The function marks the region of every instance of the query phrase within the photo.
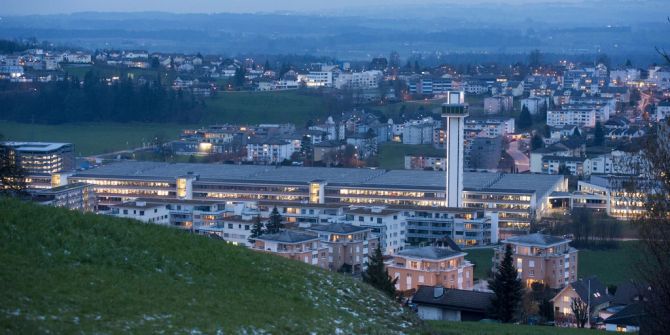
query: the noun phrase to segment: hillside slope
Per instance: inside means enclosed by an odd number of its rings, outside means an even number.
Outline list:
[[[249,334],[272,333],[390,333],[411,332],[416,329],[416,318],[370,287],[338,274],[330,273],[305,264],[255,252],[221,242],[167,228],[142,224],[132,221],[75,212],[0,199],[0,326],[3,333],[72,333],[77,332],[116,333],[120,332],[143,333],[244,333]]]

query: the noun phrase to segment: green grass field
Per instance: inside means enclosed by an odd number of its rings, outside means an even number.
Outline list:
[[[444,157],[445,154],[443,150],[437,149],[430,145],[407,145],[399,143],[385,143],[379,146],[379,163],[381,168],[390,169],[404,169],[404,155],[420,155],[438,157]]]
[[[628,279],[635,278],[638,270],[635,265],[639,264],[639,260],[643,257],[640,242],[622,242],[620,248],[613,250],[580,250],[579,255],[579,277],[585,277],[596,275],[606,285],[612,284],[616,285]]]
[[[206,108],[205,123],[244,123],[248,124],[269,123],[295,123],[297,127],[303,127],[309,119],[315,122],[324,121],[329,116],[321,98],[317,96],[304,95],[296,91],[286,91],[282,92],[220,92],[213,98],[206,100]]]
[[[493,249],[489,248],[481,248],[479,249],[468,249],[464,250],[467,254],[466,259],[473,263],[475,265],[474,272],[474,278],[479,279],[487,279],[488,275],[488,271],[490,270],[492,265]]]
[[[115,123],[95,123],[54,125],[28,124],[12,122],[0,122],[0,132],[5,140],[67,142],[74,143],[77,155],[87,155],[98,154],[138,147],[158,134],[162,134],[168,139],[176,139],[183,128],[189,127],[189,125],[131,123],[127,124]]]
[[[340,331],[344,334],[381,334],[414,333],[419,327],[417,318],[375,289],[350,277],[326,271],[304,263],[257,252],[179,230],[99,215],[87,214],[4,199],[0,199],[0,325],[0,332],[29,334],[46,333],[164,333],[217,334],[334,334]]]
[[[584,278],[595,275],[606,285],[612,284],[616,285],[628,279],[635,278],[636,274],[636,270],[635,266],[642,255],[640,249],[639,242],[622,242],[618,249],[593,250],[583,249],[579,251],[579,262],[578,277]],[[468,254],[466,258],[475,264],[474,274],[475,278],[486,278],[487,271],[491,268],[492,264],[493,249],[475,249],[465,250]]]
[[[545,326],[534,326],[507,324],[486,323],[478,322],[457,322],[435,321],[428,321],[427,324],[431,329],[433,334],[444,335],[459,335],[463,334],[482,335],[577,335],[600,334],[606,333],[598,330],[569,328],[561,328]]]

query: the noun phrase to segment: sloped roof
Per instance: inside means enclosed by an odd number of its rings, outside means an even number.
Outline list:
[[[641,320],[645,315],[643,303],[635,303],[627,306],[618,312],[614,314],[605,320],[605,324],[614,324],[621,325],[621,324],[633,326],[640,326]]]
[[[465,255],[463,252],[451,250],[452,249],[430,246],[415,248],[409,248],[396,253],[400,256],[412,257],[419,258],[435,260],[443,259],[452,257],[460,255]]]
[[[559,237],[545,234],[537,233],[522,235],[510,237],[502,242],[508,243],[521,244],[537,246],[549,246],[557,244],[569,242],[569,240]]]
[[[278,242],[289,243],[298,243],[307,241],[317,239],[317,237],[313,235],[298,232],[289,230],[285,230],[275,234],[264,234],[257,238],[258,240]]]
[[[644,284],[631,281],[626,281],[618,285],[616,291],[612,300],[612,305],[629,305],[638,302],[640,298],[649,293],[645,290],[648,286]]]
[[[339,223],[333,223],[325,225],[318,225],[312,226],[309,230],[319,231],[340,234],[345,234],[368,230],[369,228],[351,225],[351,224],[342,223],[338,222]]]
[[[464,290],[452,289],[430,286],[420,286],[412,299],[412,303],[437,306],[448,309],[461,310],[485,313],[491,307],[491,300],[494,295],[493,293]]]
[[[590,301],[591,306],[594,307],[611,301],[612,297],[607,291],[606,287],[594,276],[588,278],[579,280],[570,284],[579,296],[584,302]]]

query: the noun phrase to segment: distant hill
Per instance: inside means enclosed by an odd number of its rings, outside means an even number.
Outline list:
[[[339,274],[327,272],[306,264],[252,251],[200,236],[191,235],[177,230],[121,219],[74,212],[0,198],[0,329],[4,333],[122,333],[204,333],[289,334],[415,333],[418,322],[415,317],[371,287]]]

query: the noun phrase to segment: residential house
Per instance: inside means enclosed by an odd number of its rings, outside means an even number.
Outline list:
[[[494,294],[489,292],[481,292],[469,290],[463,290],[438,286],[432,286],[420,285],[412,298],[412,303],[416,305],[419,318],[423,320],[456,321],[479,321],[483,319],[487,319],[492,306],[491,304]]]
[[[612,298],[607,289],[595,276],[584,279],[581,279],[571,282],[562,289],[550,300],[554,306],[554,316],[558,324],[574,324],[576,321],[572,308],[573,300],[578,299],[587,304],[590,316],[587,322],[587,326],[595,323],[601,310],[606,309],[610,305]]]

